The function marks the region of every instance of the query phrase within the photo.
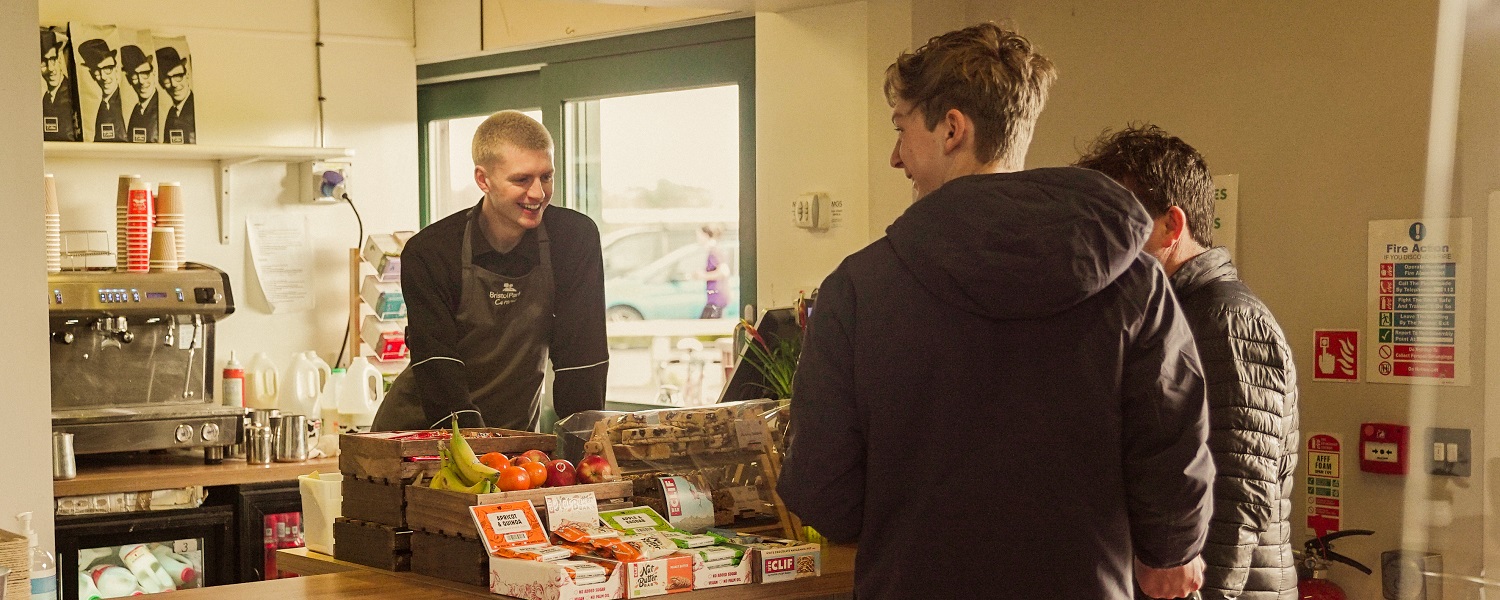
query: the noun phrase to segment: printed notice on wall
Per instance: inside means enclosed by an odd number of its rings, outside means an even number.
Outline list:
[[[1371,221],[1369,225],[1368,270],[1368,332],[1366,349],[1373,366],[1366,375],[1366,381],[1378,383],[1412,383],[1468,386],[1470,382],[1469,351],[1471,340],[1469,317],[1471,280],[1470,249],[1472,237],[1470,218],[1447,219],[1395,220]]]
[[[1308,527],[1316,537],[1340,530],[1341,516],[1341,476],[1340,441],[1335,435],[1317,434],[1310,437],[1307,442],[1307,471],[1306,486],[1307,500],[1306,511]]]
[[[1236,257],[1238,199],[1238,174],[1226,174],[1213,176],[1215,212],[1213,224],[1212,241],[1214,245],[1226,247],[1232,257]]]
[[[312,254],[306,220],[303,215],[257,214],[247,216],[247,238],[257,279],[273,314],[310,311],[316,305],[310,282]]]

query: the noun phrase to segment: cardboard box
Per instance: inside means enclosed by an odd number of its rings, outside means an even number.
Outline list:
[[[623,598],[637,598],[692,591],[694,587],[693,560],[691,556],[680,554],[673,554],[665,557],[647,560],[619,562],[615,573],[624,572],[623,585]],[[598,558],[595,562],[604,561]]]
[[[383,321],[373,315],[366,315],[361,328],[361,340],[371,348],[377,358],[383,361],[398,360],[407,356],[407,349],[404,334],[405,324],[404,320]]]
[[[400,256],[402,245],[393,234],[373,234],[368,236],[361,253],[362,259],[373,267],[380,281],[398,281],[400,274]]]
[[[756,583],[773,583],[821,575],[821,547],[814,543],[746,535],[739,535],[724,545],[743,549],[746,553],[742,562],[750,562]],[[715,531],[721,534],[730,532]]]
[[[693,569],[693,589],[703,589],[745,584],[750,583],[753,579],[752,561],[747,558],[742,559],[737,565],[717,567],[705,567],[703,561],[697,555],[687,555],[694,560]]]
[[[379,319],[386,320],[405,318],[407,314],[406,304],[399,283],[391,282],[380,282],[373,274],[365,277],[361,289],[361,297],[366,304],[372,308]]]
[[[492,593],[531,600],[610,600],[622,598],[623,591],[622,580],[625,569],[615,568],[607,580],[601,583],[586,585],[576,585],[564,568],[547,562],[502,558],[490,556],[489,589]]]

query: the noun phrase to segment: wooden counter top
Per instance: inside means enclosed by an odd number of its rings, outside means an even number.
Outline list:
[[[441,599],[483,597],[494,598],[509,598],[490,594],[484,587],[472,586],[407,572],[389,572],[339,560],[301,548],[278,551],[277,564],[279,569],[304,575],[296,578],[178,592],[173,600],[187,600],[200,596],[184,596],[180,594],[222,592],[211,597],[229,600],[276,597],[277,593],[299,593],[298,598],[334,598],[338,595],[311,595],[312,588],[274,588],[270,585],[299,579],[314,580],[339,577],[338,586],[353,586],[366,579],[348,577],[355,574],[378,574],[401,582],[380,584],[381,593],[373,593],[369,588],[349,589],[349,593],[356,593],[368,598],[400,600],[426,598]],[[850,598],[853,587],[854,550],[852,546],[830,546],[823,551],[823,573],[820,577],[773,584],[751,584],[694,591],[685,596],[671,595],[684,600],[745,600],[765,598],[796,599]],[[406,595],[424,593],[434,595]]]
[[[174,453],[144,453],[77,456],[77,478],[54,481],[54,497],[166,489],[194,486],[208,486],[293,481],[299,476],[315,472],[338,472],[338,458],[320,458],[297,463],[272,463],[268,465],[248,465],[244,458],[227,459],[220,465],[204,465],[201,452],[178,452]]]

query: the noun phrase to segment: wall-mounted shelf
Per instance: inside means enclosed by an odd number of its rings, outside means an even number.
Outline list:
[[[229,243],[232,208],[231,196],[233,167],[256,162],[278,162],[291,163],[311,161],[348,159],[354,156],[353,149],[341,148],[245,146],[96,143],[70,142],[44,142],[44,155],[48,158],[148,160],[215,161],[217,169],[216,183],[219,216],[219,233],[221,245]]]

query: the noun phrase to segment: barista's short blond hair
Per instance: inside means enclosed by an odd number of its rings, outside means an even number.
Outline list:
[[[520,149],[551,152],[553,148],[553,141],[549,133],[542,124],[518,111],[507,110],[494,113],[482,122],[475,132],[472,143],[472,155],[475,166],[489,166],[494,164],[501,158],[500,149],[506,145],[510,145]]]

